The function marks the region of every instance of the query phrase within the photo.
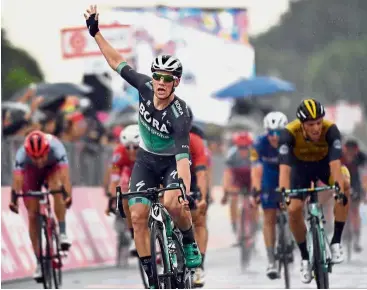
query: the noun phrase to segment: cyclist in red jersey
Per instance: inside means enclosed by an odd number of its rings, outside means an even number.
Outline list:
[[[208,200],[209,197],[208,192],[208,158],[205,144],[203,139],[198,135],[190,131],[190,143],[191,169],[191,187],[190,194],[195,200],[196,206],[191,212],[193,221],[195,238],[202,256],[202,262],[200,266],[195,269],[194,282],[195,287],[204,287],[204,262],[208,239],[208,233],[206,219]]]
[[[109,202],[108,207],[106,211],[107,215],[110,210],[114,210],[116,207],[115,200],[116,202],[116,188],[119,184],[122,188],[122,192],[127,192],[129,189],[129,182],[133,166],[135,162],[136,158],[137,150],[139,147],[140,138],[138,125],[130,125],[121,131],[120,136],[120,144],[115,149],[112,156],[110,172],[109,196],[113,202]],[[130,213],[129,212],[125,213],[132,240],[134,240],[134,233],[132,225]],[[131,250],[131,254],[136,255],[137,254],[135,248]],[[127,203],[125,209],[128,209],[127,201],[123,201]]]
[[[226,168],[224,172],[223,183],[223,188],[224,194],[222,200],[222,204],[226,204],[229,198],[231,198],[230,209],[231,220],[233,232],[237,234],[238,208],[238,193],[250,193],[251,187],[251,172],[250,149],[253,143],[253,139],[250,133],[246,132],[233,133],[232,140],[233,146],[229,149],[226,162]]]
[[[12,194],[26,193],[29,191],[40,191],[43,185],[47,184],[48,189],[52,191],[56,191],[63,188],[68,196],[65,201],[60,195],[54,195],[54,209],[58,222],[60,234],[60,242],[62,250],[68,250],[71,244],[66,234],[66,225],[65,221],[66,209],[72,204],[71,193],[72,188],[70,179],[67,154],[64,146],[55,136],[38,131],[34,131],[27,135],[24,143],[18,150],[16,154],[13,175]],[[32,198],[24,198],[24,202],[28,213],[29,231],[31,241],[37,260],[37,266],[33,277],[37,280],[42,277],[41,267],[38,261],[39,254],[37,224],[37,216],[39,205],[38,199]],[[18,214],[18,205],[11,202],[8,207],[14,212]]]

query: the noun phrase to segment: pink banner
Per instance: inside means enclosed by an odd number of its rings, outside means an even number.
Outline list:
[[[67,257],[63,259],[64,269],[72,269],[114,263],[116,254],[116,235],[113,228],[114,217],[109,217],[104,214],[107,205],[107,201],[102,188],[84,187],[73,188],[73,203],[72,208],[67,211],[66,222],[68,235],[72,242],[72,246]],[[36,265],[36,260],[32,248],[28,233],[28,229],[27,212],[21,200],[19,201],[20,209],[20,214],[16,215],[9,210],[8,206],[10,198],[10,187],[2,187],[1,208],[2,215],[1,226],[1,249],[2,253],[1,264],[1,281],[33,276],[32,275]]]

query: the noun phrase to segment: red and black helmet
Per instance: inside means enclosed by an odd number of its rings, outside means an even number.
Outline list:
[[[253,140],[252,136],[249,132],[245,131],[241,132],[237,132],[232,135],[232,141],[234,145],[241,147],[247,147],[252,145],[253,144]]]
[[[35,158],[43,157],[44,156],[48,153],[50,148],[49,141],[45,133],[42,132],[38,130],[34,131],[33,131],[29,134],[27,136],[24,143],[24,147],[28,156]]]

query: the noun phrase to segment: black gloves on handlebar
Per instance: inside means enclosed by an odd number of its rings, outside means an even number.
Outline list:
[[[92,13],[86,21],[86,25],[88,29],[91,36],[94,37],[99,31],[98,22],[99,21],[94,18],[96,18],[96,14],[94,13],[93,15]]]
[[[348,198],[345,194],[340,192],[341,193],[338,193],[334,195],[334,199],[337,201],[342,201],[343,206],[346,206],[348,203]]]
[[[255,188],[254,187],[251,191],[251,194],[254,199],[258,205],[260,202],[260,194],[261,192]]]
[[[19,210],[18,212],[18,206],[16,193],[14,189],[12,189],[11,192],[11,201],[9,205],[9,209],[13,212],[17,214],[18,214]]]

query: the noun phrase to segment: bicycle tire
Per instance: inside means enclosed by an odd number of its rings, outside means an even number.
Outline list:
[[[40,261],[42,276],[42,281],[44,289],[52,289],[52,266],[50,262],[50,246],[48,238],[46,217],[40,215],[38,221],[39,219],[39,242],[40,258],[39,256]],[[45,240],[45,249],[43,249],[43,237]]]
[[[55,225],[53,225],[52,236],[52,247],[53,251],[52,256],[52,271],[54,283],[55,288],[58,289],[61,284],[62,286],[62,260],[60,250],[59,237],[56,231]]]
[[[158,240],[159,245],[161,249],[161,253],[162,257],[164,271],[163,274],[170,274],[168,268],[169,270],[169,257],[165,255],[168,251],[167,246],[164,242],[162,229],[160,223],[153,221],[151,227],[150,239],[151,253],[151,260],[153,276],[153,282],[156,289],[161,289],[162,285],[161,281],[159,281],[164,279],[164,283],[165,289],[171,289],[171,277],[167,277],[162,279],[159,276],[156,262],[157,258],[156,240]]]
[[[246,214],[245,209],[243,206],[241,210],[241,215],[239,231],[239,237],[240,257],[240,261],[242,270],[244,270],[248,267],[250,259],[250,250],[247,246],[247,240],[245,234],[246,218]]]
[[[146,274],[140,261],[140,259],[138,259],[138,265],[141,278],[143,283],[144,289],[149,289],[149,285],[148,278]]]
[[[352,251],[352,231],[351,227],[350,220],[347,220],[345,227],[344,233],[343,236],[344,243],[346,244],[347,256],[347,261],[349,262],[351,261]]]
[[[329,289],[328,271],[325,271],[323,265],[323,260],[321,251],[320,238],[318,224],[318,222],[314,217],[311,222],[312,232],[313,247],[314,255],[314,273],[317,286],[318,289]]]
[[[172,284],[172,288],[174,288],[174,286],[179,286],[176,288],[183,289],[191,289],[193,284],[192,279],[191,271],[189,270],[184,270],[186,269],[185,262],[185,257],[183,249],[183,245],[178,236],[174,231],[172,234],[172,239],[175,244],[176,253],[177,265],[177,271],[181,272],[185,271],[189,271],[189,275],[185,280],[185,275],[186,273],[183,274],[183,281],[175,281],[177,285],[173,285],[173,282]],[[176,282],[181,282],[179,283]]]
[[[283,265],[284,274],[285,288],[286,289],[290,289],[290,281],[289,270],[288,251],[288,247],[285,238],[285,225],[283,221],[280,221],[279,228],[279,242],[280,248],[279,263]],[[280,269],[282,268],[280,265]]]

